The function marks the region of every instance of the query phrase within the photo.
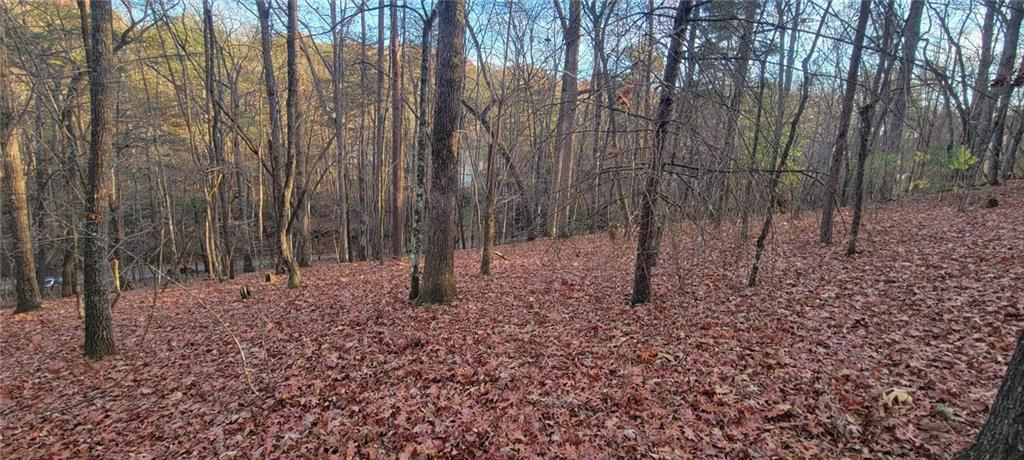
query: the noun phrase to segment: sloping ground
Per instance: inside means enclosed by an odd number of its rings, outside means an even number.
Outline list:
[[[903,200],[868,213],[861,255],[847,259],[839,248],[817,245],[815,216],[780,220],[760,287],[743,288],[752,245],[721,236],[700,247],[685,230],[665,240],[651,305],[625,307],[631,278],[632,244],[599,235],[500,247],[493,278],[477,276],[475,251],[458,255],[459,303],[447,307],[412,307],[406,301],[407,264],[326,264],[304,272],[305,288],[293,291],[249,277],[230,283],[195,282],[187,286],[206,306],[177,288],[162,293],[154,309],[150,292],[124,294],[114,314],[121,355],[95,364],[81,358],[82,328],[70,304],[50,304],[39,314],[0,317],[0,457],[254,456],[379,457],[433,453],[437,456],[740,458],[943,458],[963,447],[982,423],[1024,321],[1024,184],[1000,189],[1000,208],[955,211],[952,196]],[[242,344],[256,397],[242,373],[239,351],[225,325]],[[255,287],[255,299],[241,302],[236,289],[243,281]]]

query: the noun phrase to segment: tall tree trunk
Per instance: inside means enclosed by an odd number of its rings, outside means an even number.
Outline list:
[[[981,140],[987,138],[987,127],[991,121],[992,106],[994,101],[989,91],[989,75],[993,59],[993,42],[995,22],[995,16],[1000,8],[998,0],[984,0],[986,10],[983,21],[980,54],[977,71],[972,93],[972,105],[968,120],[968,125],[964,131],[964,140],[962,144],[966,145],[975,156],[982,155],[986,144]]]
[[[287,224],[280,230],[278,238],[282,248],[282,254],[289,272],[288,288],[298,288],[301,282],[300,267],[293,254],[288,237],[293,221],[292,197],[295,191],[298,172],[301,144],[302,113],[299,99],[300,85],[297,65],[298,15],[296,0],[287,0],[287,30],[286,37],[287,59],[287,93],[286,106],[288,135],[284,182],[281,199],[281,218]]]
[[[465,22],[465,0],[446,0],[438,4],[438,55],[432,150],[431,186],[427,220],[428,236],[425,247],[424,279],[423,286],[417,301],[421,304],[451,303],[456,295],[454,268],[454,249],[458,223],[456,219],[459,190],[458,175],[458,163],[459,131],[462,115],[461,103],[465,73],[464,36]]]
[[[573,146],[576,114],[578,69],[581,20],[581,0],[569,0],[568,18],[562,13],[561,0],[553,0],[561,22],[565,46],[564,64],[561,79],[561,95],[556,130],[557,151],[555,188],[556,192],[554,225],[552,235],[556,237],[566,237],[570,235],[569,218],[574,199],[572,188],[574,159],[575,152]]]
[[[221,260],[219,264],[224,272],[216,274],[219,280],[226,276],[233,279],[234,275],[232,256],[233,246],[230,235],[231,223],[230,200],[231,178],[225,158],[224,134],[221,125],[223,113],[223,100],[218,71],[215,59],[217,54],[217,42],[209,0],[203,0],[203,26],[205,79],[210,146],[209,155],[211,167],[211,185],[216,187],[220,243],[219,244]]]
[[[957,460],[1010,460],[1024,458],[1024,332],[1018,338],[1016,348],[986,421],[980,430],[972,445],[958,456]]]
[[[391,231],[390,240],[392,257],[401,258],[404,254],[406,193],[405,186],[405,162],[403,126],[404,107],[403,100],[404,81],[402,77],[401,50],[397,0],[392,0],[390,7],[390,53],[392,120],[391,131]]]
[[[386,173],[384,156],[385,130],[386,121],[384,88],[385,84],[384,61],[384,10],[387,4],[387,0],[379,0],[377,14],[378,20],[376,62],[376,85],[374,143],[374,199],[376,218],[375,233],[377,260],[381,262],[387,257],[390,247],[386,245],[385,240],[386,217],[385,210]]]
[[[1021,142],[1024,137],[1024,117],[1017,116],[1017,126],[1013,133],[1009,148],[1003,158],[1003,164],[1000,170],[1000,176],[1004,181],[1009,179],[1014,176],[1014,169],[1017,155]]]
[[[413,212],[410,288],[409,300],[418,300],[420,289],[420,261],[422,242],[425,187],[426,166],[429,144],[427,128],[428,93],[430,75],[431,33],[436,10],[432,10],[424,21],[421,44],[420,74],[416,129],[416,149],[414,163],[414,170],[415,194]]]
[[[912,161],[912,155],[906,155],[903,149],[902,136],[911,90],[912,76],[915,60],[917,47],[920,40],[920,29],[926,0],[912,0],[906,22],[903,28],[903,39],[902,54],[900,58],[900,68],[892,102],[889,109],[890,113],[885,130],[883,153],[887,155],[894,155],[902,159],[901,163]]]
[[[693,4],[691,0],[679,1],[674,21],[670,44],[668,49],[663,77],[661,81],[660,98],[655,117],[655,128],[650,161],[644,191],[640,198],[640,209],[637,251],[635,261],[633,290],[630,303],[634,305],[647,302],[651,296],[651,273],[658,257],[656,241],[658,231],[657,212],[656,208],[659,200],[663,152],[672,116],[672,108],[675,95],[675,84],[679,74],[682,57],[682,47],[690,14]]]
[[[91,9],[90,43],[86,52],[89,71],[91,119],[91,125],[86,187],[86,212],[84,218],[83,258],[85,279],[85,355],[91,359],[99,359],[116,353],[112,321],[111,303],[108,297],[111,272],[107,257],[108,252],[107,237],[107,199],[110,180],[110,163],[113,159],[114,115],[114,98],[112,81],[115,77],[112,44],[112,14],[110,2],[90,2],[79,0],[79,9]]]
[[[7,46],[5,32],[0,32],[0,162],[3,169],[2,192],[10,209],[11,216],[7,221],[9,235],[13,236],[13,252],[12,257],[16,299],[15,313],[23,313],[41,308],[41,295],[37,279],[28,202],[26,188],[26,178],[21,156],[20,143],[21,129],[17,126],[20,122],[17,114],[20,110],[15,107],[15,98],[8,80],[6,52]]]
[[[333,35],[333,71],[332,75],[335,147],[336,161],[336,184],[338,196],[339,238],[340,246],[339,250],[340,262],[350,261],[348,199],[348,171],[345,141],[345,126],[346,110],[343,89],[344,75],[346,64],[344,53],[345,45],[345,36],[348,23],[346,19],[339,24],[337,0],[331,0],[331,21],[335,26],[335,31]],[[344,17],[345,11],[344,2],[342,2],[341,13]]]
[[[858,81],[858,73],[867,24],[871,14],[871,0],[861,0],[848,71],[846,75],[844,95],[841,104],[837,133],[827,177],[827,189],[822,211],[820,230],[820,243],[832,244],[834,204],[839,192],[838,185],[840,169],[847,152],[847,138]]]
[[[742,4],[743,8],[742,29],[737,57],[733,70],[733,89],[728,108],[728,121],[724,135],[723,150],[723,158],[719,162],[719,169],[726,170],[730,164],[739,157],[735,148],[736,134],[739,129],[739,124],[742,107],[743,97],[747,84],[747,75],[749,68],[749,62],[753,49],[755,16],[757,15],[757,2],[749,1]],[[720,184],[718,186],[715,214],[716,225],[723,215],[728,193],[728,174],[721,174]]]
[[[285,172],[285,157],[283,133],[281,122],[280,104],[272,56],[273,45],[270,24],[270,10],[266,0],[257,0],[256,3],[260,28],[260,41],[265,95],[267,100],[270,129],[268,140],[268,160],[275,217],[278,251],[281,263],[285,262],[285,252],[290,252],[290,238],[286,231],[288,224],[288,218],[279,213],[284,207],[281,202]],[[288,244],[280,245],[280,233],[285,231],[283,240]]]
[[[1024,14],[1024,0],[1012,0],[1008,6],[1010,13],[1006,28],[1006,33],[995,80],[991,83],[992,95],[998,102],[998,108],[993,123],[987,176],[988,184],[994,186],[999,184],[999,169],[1001,165],[1001,155],[1007,115],[1009,110],[1010,101],[1014,87],[1012,83],[1014,66],[1016,58],[1021,25]],[[979,156],[983,152],[977,152]]]

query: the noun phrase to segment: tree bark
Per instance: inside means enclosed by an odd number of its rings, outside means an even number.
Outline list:
[[[331,0],[331,20],[336,28],[333,38],[333,71],[332,75],[335,147],[336,161],[336,182],[338,196],[339,238],[340,246],[339,250],[340,262],[348,262],[351,256],[349,247],[348,178],[348,171],[345,142],[345,124],[346,114],[345,100],[343,92],[344,73],[346,66],[344,53],[345,43],[345,35],[347,28],[347,20],[339,23],[337,16],[338,12],[337,0]],[[343,5],[341,11],[343,17],[345,10]]]
[[[400,35],[397,0],[392,0],[390,7],[390,54],[392,115],[391,134],[391,233],[390,237],[391,249],[391,257],[400,258],[404,255],[406,194],[405,185],[405,162],[403,126],[404,107],[403,100],[404,81],[402,74]]]
[[[561,95],[556,130],[557,153],[555,190],[556,194],[554,225],[552,231],[552,236],[565,237],[570,236],[569,217],[573,203],[572,183],[575,151],[573,147],[578,90],[577,86],[581,20],[581,0],[570,0],[568,18],[561,14],[560,0],[554,0],[561,21],[565,47],[564,64],[561,79]]]
[[[993,43],[995,16],[1000,7],[998,0],[985,0],[986,10],[983,21],[980,54],[977,71],[972,93],[972,105],[968,120],[968,125],[964,131],[964,140],[962,144],[966,145],[974,155],[982,155],[985,144],[981,139],[987,139],[987,127],[991,120],[992,106],[994,102],[989,90],[989,75],[993,58]]]
[[[858,154],[853,186],[852,214],[851,226],[846,253],[849,256],[857,253],[857,241],[863,214],[863,206],[865,166],[868,154],[874,114],[874,102],[870,102],[861,107],[859,113],[860,121]]]
[[[217,52],[217,42],[209,0],[203,0],[203,11],[205,82],[207,98],[207,109],[209,116],[209,125],[211,176],[211,183],[216,187],[217,199],[216,203],[219,213],[220,254],[221,258],[220,265],[224,273],[217,274],[220,280],[226,275],[229,279],[234,279],[233,258],[233,244],[231,236],[231,214],[230,210],[231,176],[225,154],[224,134],[221,126],[223,114],[223,93],[219,87],[218,71],[215,60]]]
[[[958,455],[957,460],[1011,460],[1024,458],[1024,332],[1018,338],[1016,348],[987,419],[970,447]]]
[[[634,305],[647,302],[651,296],[651,272],[656,262],[658,255],[656,242],[658,230],[657,213],[656,207],[659,200],[663,152],[671,121],[676,81],[679,74],[682,57],[682,47],[690,14],[693,4],[691,0],[679,1],[676,13],[660,91],[660,99],[655,118],[655,129],[651,155],[644,192],[640,197],[640,209],[637,251],[635,261],[633,290],[630,303]]]
[[[6,196],[11,215],[7,220],[9,235],[13,236],[13,261],[16,303],[14,313],[24,313],[41,308],[41,295],[37,281],[26,190],[25,175],[20,152],[20,129],[10,125],[15,122],[11,113],[5,103],[0,112],[0,153],[3,157],[4,177],[3,182],[4,186],[3,191]],[[4,77],[0,76],[0,86],[5,86]],[[4,58],[0,54],[0,69]],[[0,91],[7,91],[3,87]]]
[[[115,73],[112,45],[112,14],[110,2],[90,2],[79,0],[79,9],[87,8],[91,10],[91,31],[87,57],[89,71],[91,124],[86,186],[86,213],[83,220],[85,233],[83,244],[85,315],[85,355],[91,359],[99,359],[116,353],[112,320],[111,304],[108,295],[110,288],[110,266],[108,262],[107,200],[113,150],[114,125],[113,120],[115,102],[112,82]]]
[[[1014,87],[1012,83],[1014,66],[1016,58],[1021,25],[1024,14],[1024,0],[1013,0],[1007,6],[1010,12],[1006,27],[1006,33],[995,80],[991,84],[991,93],[998,103],[998,108],[993,123],[987,177],[988,184],[992,186],[998,185],[1000,180],[999,169],[1001,165],[1001,155],[1007,115],[1009,110],[1010,101]],[[981,155],[982,151],[976,154]]]
[[[286,37],[287,59],[287,93],[286,106],[288,135],[284,182],[281,199],[281,218],[285,224],[279,233],[279,243],[282,247],[282,255],[289,272],[288,288],[298,288],[301,283],[300,267],[292,252],[288,238],[293,220],[292,197],[295,190],[300,152],[302,116],[299,98],[300,86],[297,64],[298,16],[297,0],[287,0],[287,30]]]
[[[849,66],[845,80],[845,90],[841,105],[837,134],[833,150],[827,178],[827,190],[823,205],[820,229],[820,242],[824,244],[832,244],[834,204],[838,195],[839,172],[847,152],[847,138],[857,87],[860,62],[867,24],[871,14],[871,0],[861,0]]]
[[[885,128],[886,138],[884,142],[883,153],[889,155],[895,155],[899,158],[912,161],[912,156],[905,155],[903,149],[902,136],[910,94],[911,82],[917,47],[920,39],[920,28],[926,0],[912,0],[910,6],[907,19],[903,29],[903,45],[898,78],[890,108],[890,114]]]
[[[451,303],[456,295],[454,268],[454,253],[458,222],[456,220],[459,189],[458,172],[459,129],[462,116],[461,104],[465,74],[464,36],[465,0],[443,0],[438,4],[438,57],[432,150],[431,188],[427,218],[428,236],[425,247],[424,280],[422,290],[417,300],[421,304]]]
[[[429,15],[425,18],[422,33],[419,90],[417,113],[416,134],[416,149],[414,163],[414,172],[415,192],[413,214],[410,287],[409,300],[418,300],[420,289],[420,262],[422,243],[425,186],[426,166],[429,144],[427,121],[429,82],[431,71],[430,63],[431,45],[431,34],[436,10],[432,10]]]

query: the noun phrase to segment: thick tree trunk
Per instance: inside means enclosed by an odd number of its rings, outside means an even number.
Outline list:
[[[683,41],[685,36],[692,4],[691,0],[680,1],[677,8],[660,91],[660,99],[656,114],[654,136],[650,161],[644,191],[640,197],[640,207],[638,243],[635,261],[633,290],[630,304],[646,303],[651,298],[651,272],[658,258],[657,241],[658,237],[657,206],[659,200],[663,152],[672,116],[672,110],[675,94],[675,83],[679,75]]]
[[[1014,460],[1024,458],[1024,332],[1019,337],[1014,354],[1008,366],[1007,371],[985,423],[979,432],[973,444],[958,456],[958,460]]]
[[[427,219],[428,236],[425,247],[424,283],[417,301],[421,304],[451,303],[456,295],[454,268],[454,249],[458,223],[456,219],[459,189],[458,168],[459,131],[462,115],[461,104],[465,74],[464,36],[465,0],[446,0],[438,4],[438,56],[432,151],[431,187]]]
[[[871,0],[861,0],[849,66],[845,81],[845,89],[839,116],[838,129],[826,180],[827,189],[823,205],[820,227],[820,242],[824,244],[832,244],[834,204],[838,196],[839,172],[847,152],[847,137],[857,88],[858,76],[865,33],[871,10]]]
[[[86,213],[84,217],[85,236],[83,244],[85,311],[85,355],[91,359],[99,359],[116,353],[112,321],[111,305],[108,295],[110,288],[110,266],[107,259],[107,199],[110,180],[110,163],[113,159],[114,115],[114,96],[111,82],[115,76],[112,45],[112,14],[110,2],[88,2],[79,0],[79,8],[91,8],[91,44],[87,53],[90,88],[91,126],[86,186]]]
[[[4,170],[3,191],[6,196],[11,215],[7,222],[9,235],[13,236],[13,261],[16,303],[15,313],[23,313],[38,309],[41,305],[41,293],[37,282],[26,190],[25,176],[20,151],[20,129],[10,125],[12,114],[4,107],[0,117],[0,152],[2,156]],[[0,63],[4,62],[0,56]]]

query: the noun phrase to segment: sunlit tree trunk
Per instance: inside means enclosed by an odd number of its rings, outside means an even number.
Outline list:
[[[38,309],[41,305],[41,295],[37,281],[26,190],[25,174],[20,151],[20,129],[11,125],[15,122],[13,113],[9,111],[8,96],[0,95],[6,101],[0,102],[0,148],[3,159],[3,190],[10,213],[10,217],[7,222],[8,235],[13,237],[12,257],[13,261],[16,302],[15,313],[23,313]],[[7,93],[4,77],[0,76],[0,92]],[[3,50],[0,48],[0,68],[3,68]]]

